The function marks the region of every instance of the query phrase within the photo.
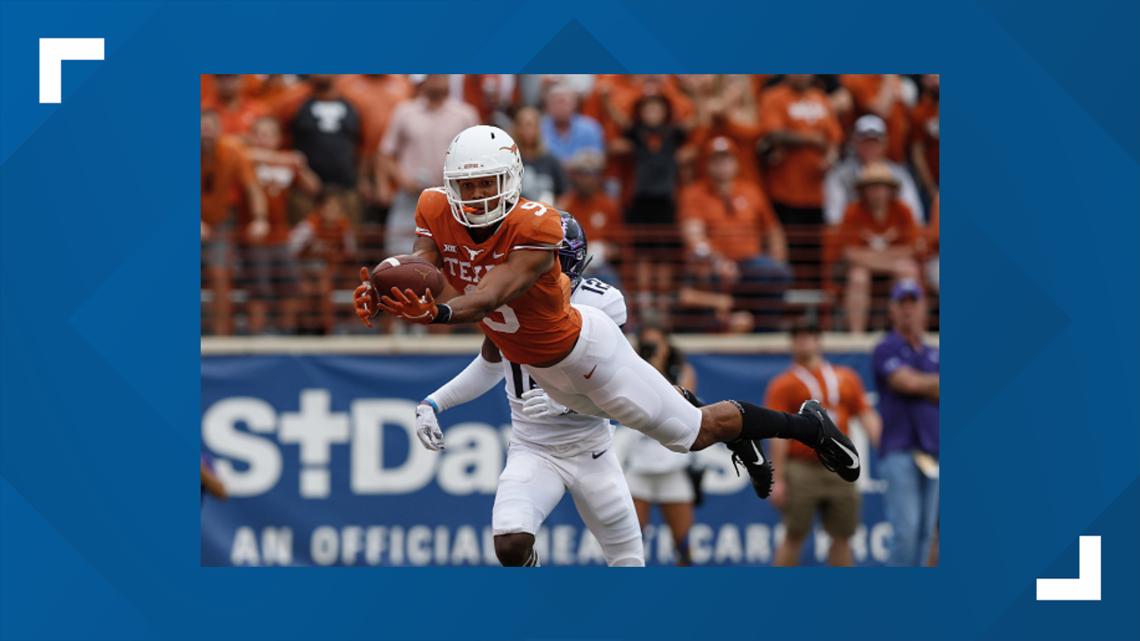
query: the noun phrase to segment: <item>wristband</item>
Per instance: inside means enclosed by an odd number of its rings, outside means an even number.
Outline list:
[[[437,415],[441,413],[438,404],[433,399],[429,398],[425,398],[420,404],[424,404],[430,406]]]
[[[448,323],[452,316],[452,310],[450,306],[445,303],[439,303],[437,306],[437,314],[430,324],[441,324]]]

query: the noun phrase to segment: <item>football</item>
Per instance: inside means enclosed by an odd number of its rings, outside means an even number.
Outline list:
[[[402,291],[409,289],[422,297],[428,289],[436,299],[442,293],[444,282],[443,274],[431,263],[419,257],[411,255],[399,255],[387,258],[371,270],[370,277],[372,287],[381,295],[390,295],[391,288],[395,287]]]

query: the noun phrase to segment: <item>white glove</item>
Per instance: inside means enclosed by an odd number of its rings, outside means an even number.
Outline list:
[[[416,409],[416,434],[424,447],[431,451],[438,451],[444,448],[443,435],[434,409],[426,403],[420,403]]]
[[[523,401],[522,413],[529,418],[541,418],[562,416],[571,412],[567,407],[550,398],[542,388],[533,388],[523,393],[521,397]]]

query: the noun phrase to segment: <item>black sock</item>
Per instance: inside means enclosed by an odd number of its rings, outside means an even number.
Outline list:
[[[730,400],[742,413],[742,424],[741,437],[749,439],[781,438],[796,440],[813,447],[819,439],[819,424],[815,418],[771,410],[743,401]]]

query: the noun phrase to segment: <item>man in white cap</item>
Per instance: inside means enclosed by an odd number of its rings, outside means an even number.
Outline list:
[[[908,206],[915,217],[915,223],[924,224],[924,211],[913,179],[905,167],[889,161],[886,157],[887,141],[887,128],[885,122],[877,115],[869,114],[861,117],[856,121],[852,138],[853,153],[837,164],[826,174],[824,185],[824,217],[828,224],[835,225],[841,222],[847,205],[858,198],[857,185],[860,173],[867,164],[881,162],[889,167],[899,186],[899,198]]]

